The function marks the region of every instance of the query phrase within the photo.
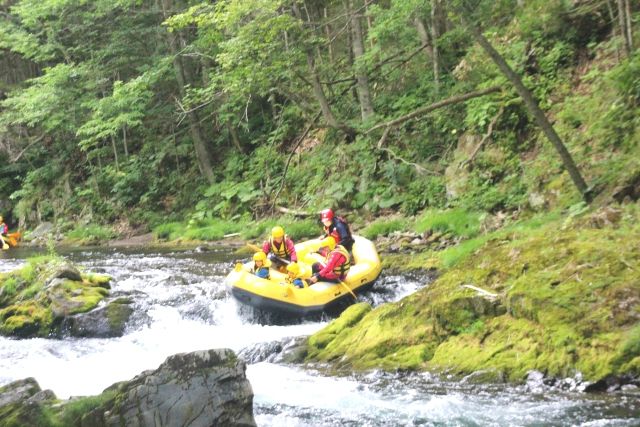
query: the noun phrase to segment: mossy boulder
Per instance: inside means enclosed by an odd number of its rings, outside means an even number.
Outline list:
[[[592,227],[588,218],[564,218],[533,227],[516,227],[484,237],[484,245],[449,269],[430,285],[396,303],[387,304],[363,313],[356,322],[349,318],[354,313],[348,312],[309,339],[306,362],[332,362],[336,368],[363,369],[375,368],[390,369],[445,370],[463,375],[479,371],[491,372],[497,377],[522,382],[528,371],[537,370],[549,376],[565,377],[581,372],[585,380],[596,381],[613,376],[640,375],[640,287],[637,280],[640,267],[640,223],[637,208],[627,208],[621,220],[615,224],[600,223],[598,228]]]
[[[133,312],[132,304],[132,300],[127,298],[119,298],[109,302],[104,306],[85,313],[81,313],[73,316],[66,317],[63,322],[62,328],[64,332],[76,337],[89,337],[102,338],[122,336],[124,332],[127,322]]]
[[[168,427],[203,426],[256,426],[253,414],[253,392],[245,374],[246,364],[227,348],[172,355],[155,370],[144,371],[131,380],[115,383],[98,396],[75,397],[60,402],[50,390],[42,391],[36,381],[32,378],[17,381],[0,388],[0,425],[4,427],[36,426],[41,427],[90,427],[160,425]]]
[[[15,381],[0,388],[0,425],[7,427],[40,426],[45,425],[50,425],[50,420],[44,404],[51,403],[56,400],[55,394],[49,390],[42,390],[34,378],[28,378],[23,380]]]
[[[46,337],[57,333],[62,322],[67,317],[92,310],[108,295],[109,279],[105,276],[81,274],[77,268],[59,257],[46,256],[32,259],[21,269],[0,275],[0,334],[21,337]]]

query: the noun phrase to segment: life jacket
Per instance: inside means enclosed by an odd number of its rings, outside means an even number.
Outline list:
[[[338,216],[333,219],[332,223],[328,226],[323,226],[326,236],[333,236],[336,240],[336,244],[340,244],[340,242],[352,240],[353,242],[352,233],[350,227],[347,221],[341,216]],[[340,236],[337,230],[336,223],[340,222],[344,224],[347,231],[347,236]]]
[[[345,259],[344,263],[337,265],[333,268],[333,272],[339,277],[342,278],[346,275],[350,268],[350,255],[348,251],[341,245],[337,245],[334,250],[329,253],[327,260],[328,261],[331,256],[334,252],[339,252]]]
[[[265,279],[269,279],[269,271],[268,267],[264,266],[264,265],[260,267],[256,267],[255,262],[252,269],[252,273],[261,278]]]
[[[297,287],[302,288],[306,286],[306,281],[305,283],[304,279],[299,278],[291,279],[288,275],[285,279],[287,283],[293,285]]]
[[[6,224],[4,223],[0,223],[0,233],[1,235],[5,235],[8,234],[8,228]]]
[[[288,236],[284,235],[282,242],[279,248],[276,245],[272,237],[269,238],[269,242],[271,250],[272,253],[280,258],[289,259],[290,255],[289,250],[288,252],[286,241],[287,243]]]

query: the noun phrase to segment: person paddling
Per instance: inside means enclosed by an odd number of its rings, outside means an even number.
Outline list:
[[[321,249],[326,248],[329,250],[324,264],[318,262],[313,264],[312,268],[313,274],[307,281],[309,285],[322,281],[339,283],[345,279],[350,267],[350,256],[345,247],[341,245],[337,245],[335,240],[331,235],[321,241]]]
[[[9,247],[6,241],[7,239],[8,230],[8,226],[4,223],[4,220],[2,216],[0,216],[0,246],[5,250],[9,249]]]
[[[321,219],[324,229],[324,237],[333,237],[338,245],[340,245],[347,249],[347,251],[352,252],[354,241],[349,225],[344,218],[335,215],[332,209],[328,208],[321,211]]]
[[[274,226],[271,231],[271,237],[263,243],[262,250],[269,257],[275,269],[284,270],[285,266],[291,262],[297,262],[297,255],[293,241],[286,235],[282,226]]]

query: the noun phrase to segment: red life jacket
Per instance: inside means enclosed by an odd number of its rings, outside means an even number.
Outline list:
[[[331,251],[327,257],[327,263],[330,258],[334,252],[338,252],[343,256],[345,260],[342,264],[336,265],[333,269],[334,274],[339,277],[343,279],[346,275],[350,268],[350,255],[348,251],[341,245],[337,245],[333,251]]]

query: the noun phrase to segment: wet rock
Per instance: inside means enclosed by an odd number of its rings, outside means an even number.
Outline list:
[[[106,390],[115,390],[117,395],[111,402],[83,417],[82,425],[95,427],[108,426],[148,426],[161,425],[167,427],[200,426],[256,426],[252,411],[253,392],[245,374],[246,366],[230,349],[219,349],[172,355],[156,370],[143,372],[130,381],[116,384]]]
[[[29,240],[34,241],[40,239],[45,238],[50,235],[54,232],[54,225],[49,222],[44,222],[40,224],[27,236]]]
[[[63,263],[55,266],[52,271],[48,273],[45,282],[45,288],[51,287],[53,282],[59,279],[66,279],[74,281],[82,281],[82,277],[80,273],[77,268],[72,265],[67,263]]]
[[[306,355],[306,337],[296,337],[268,343],[259,343],[241,350],[237,356],[251,364],[262,362],[279,363],[301,363]]]
[[[34,378],[26,378],[28,379],[18,380],[0,388],[0,425],[31,426],[41,425],[45,412],[43,405],[56,399],[55,393],[49,390],[42,391],[39,385]]]
[[[0,388],[0,408],[13,404],[25,401],[41,391],[40,387],[36,380],[32,377],[16,381]]]
[[[506,382],[506,376],[502,370],[496,369],[486,369],[484,370],[476,371],[462,378],[461,383],[466,384],[477,384],[498,383],[502,383]]]
[[[87,313],[83,313],[68,317],[64,319],[62,329],[71,336],[76,337],[91,337],[96,338],[119,337],[123,335],[127,323],[133,312],[131,305],[132,301],[128,298],[119,298],[110,302],[105,306],[91,311]]]
[[[618,376],[614,375],[610,375],[600,380],[590,384],[584,388],[584,392],[611,392],[621,390],[624,386],[629,384],[637,386],[640,379],[631,375],[624,375]]]

